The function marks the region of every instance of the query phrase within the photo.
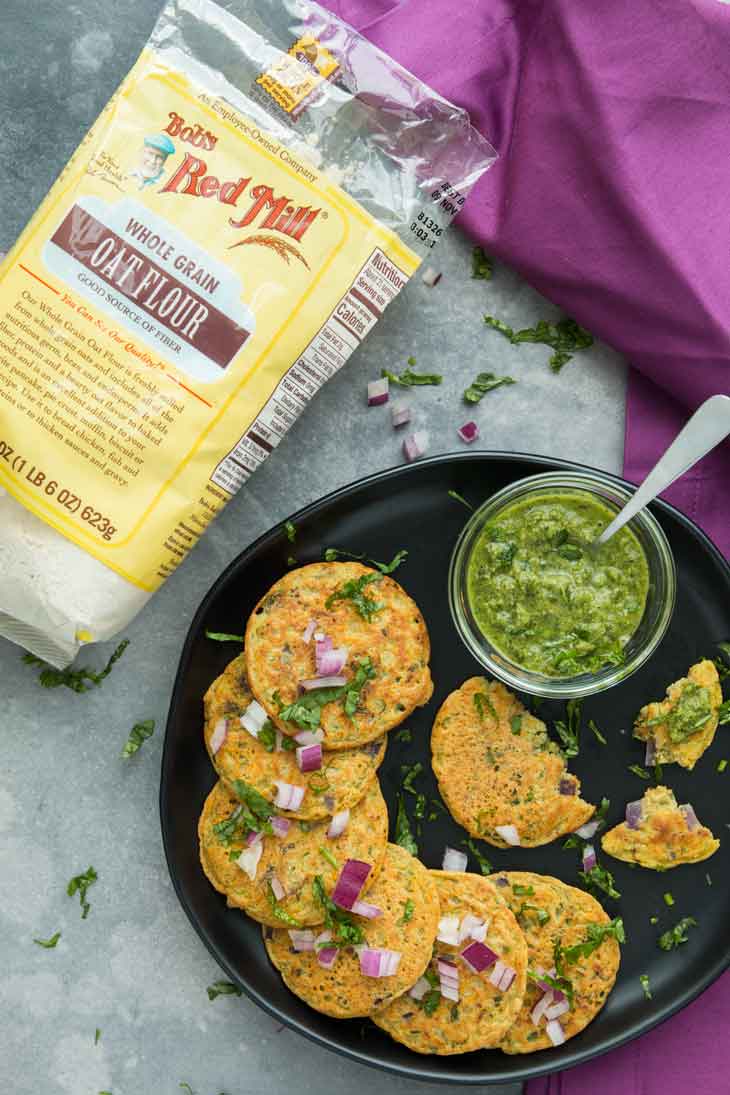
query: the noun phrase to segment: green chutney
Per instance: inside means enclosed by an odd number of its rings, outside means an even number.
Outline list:
[[[485,525],[474,544],[467,567],[467,593],[471,611],[480,630],[500,653],[525,669],[556,677],[574,676],[622,663],[624,648],[642,619],[649,587],[649,571],[645,554],[635,534],[625,527],[594,553],[586,550],[616,514],[590,492],[574,490],[554,493],[534,493],[507,505]]]

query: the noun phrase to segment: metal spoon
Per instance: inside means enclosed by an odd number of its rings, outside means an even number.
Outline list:
[[[692,416],[635,493],[602,533],[589,547],[590,551],[596,550],[671,484],[730,434],[730,396],[716,395],[707,399]]]

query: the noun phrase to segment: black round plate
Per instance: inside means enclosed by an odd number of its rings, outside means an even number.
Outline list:
[[[674,765],[665,767],[664,781],[673,788],[680,803],[693,802],[699,817],[723,842],[710,861],[659,874],[601,857],[614,874],[622,899],[603,902],[610,915],[622,914],[628,934],[617,984],[604,1010],[586,1030],[559,1049],[516,1057],[492,1050],[445,1058],[414,1055],[366,1021],[336,1021],[312,1011],[289,992],[266,957],[258,925],[227,905],[205,879],[198,860],[197,819],[215,778],[202,743],[202,697],[208,686],[237,652],[235,645],[206,640],[205,628],[240,634],[256,601],[284,571],[293,550],[300,564],[319,560],[329,545],[387,560],[404,547],[410,556],[395,575],[420,606],[432,637],[433,700],[407,720],[414,736],[411,744],[390,740],[380,777],[392,816],[402,763],[423,762],[424,772],[415,785],[432,797],[437,791],[430,764],[430,730],[435,713],[447,694],[480,669],[456,634],[449,613],[446,582],[450,552],[468,513],[448,492],[457,491],[475,505],[510,482],[541,471],[581,467],[527,455],[480,453],[440,457],[381,473],[344,488],[294,514],[297,542],[290,545],[280,525],[259,538],[228,567],[203,600],[187,636],[175,684],[166,732],[160,795],[162,831],[170,873],[181,903],[198,934],[229,977],[274,1017],[329,1049],[392,1072],[431,1081],[486,1084],[522,1080],[583,1062],[642,1034],[688,1003],[724,971],[729,962],[727,925],[730,919],[730,837],[726,828],[729,772],[718,775],[717,762],[730,748],[723,730],[692,774]],[[702,656],[715,656],[715,642],[730,637],[730,568],[709,540],[690,520],[668,505],[659,502],[652,507],[672,546],[678,569],[678,601],[670,630],[650,662],[622,685],[584,701],[580,755],[571,762],[589,801],[610,797],[609,824],[622,820],[626,802],[640,797],[648,785],[626,767],[643,761],[643,747],[631,737],[632,718],[645,702],[663,697],[666,686]],[[480,845],[496,869],[533,870],[578,884],[578,852],[555,843],[544,848],[503,850]],[[423,862],[439,868],[445,844],[459,847],[464,832],[447,815],[425,825],[419,841]],[[686,943],[671,953],[658,949],[657,937],[685,915],[698,920]],[[545,701],[539,713],[548,723],[563,714],[561,703]],[[609,742],[603,747],[587,728],[587,720],[593,717]],[[653,997],[646,1000],[639,977],[649,975]],[[675,904],[669,909],[662,896],[670,890]],[[472,856],[469,869],[479,870]]]

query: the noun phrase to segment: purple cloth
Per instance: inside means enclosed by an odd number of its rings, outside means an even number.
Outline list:
[[[599,4],[568,0],[329,0],[326,5],[445,96],[467,108],[473,121],[497,148],[501,158],[476,187],[460,220],[465,229],[587,328],[624,353],[632,364],[627,411],[625,473],[633,481],[642,478],[695,407],[711,394],[730,391],[730,8],[715,0],[614,0]],[[529,1095],[656,1095],[691,1090],[716,1095],[730,1091],[730,1049],[725,1034],[730,1005],[730,973],[682,1013],[657,1030],[598,1061],[529,1085]],[[726,443],[669,490],[667,497],[700,523],[725,553],[730,555],[730,523],[725,498],[730,476],[730,448]],[[556,397],[580,362],[576,360],[556,380]]]
[[[715,0],[616,0],[600,5],[560,0],[327,0],[326,5],[447,97],[468,108],[473,121],[498,149],[501,158],[474,189],[460,221],[465,229],[591,331],[624,353],[632,364],[627,413],[625,473],[632,481],[642,478],[691,411],[711,393],[730,393],[730,220],[728,213],[730,158],[730,7]],[[730,525],[723,507],[724,486],[730,475],[730,446],[724,446],[666,494],[701,524],[724,552],[730,555]]]

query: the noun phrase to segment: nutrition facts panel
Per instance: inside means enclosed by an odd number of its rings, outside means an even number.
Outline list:
[[[251,425],[225,457],[220,461],[211,477],[212,482],[231,494],[235,493],[258,466],[274,448],[321,386],[340,369],[378,320],[385,309],[407,282],[409,276],[393,263],[380,249],[376,247],[326,321],[283,377]]]

